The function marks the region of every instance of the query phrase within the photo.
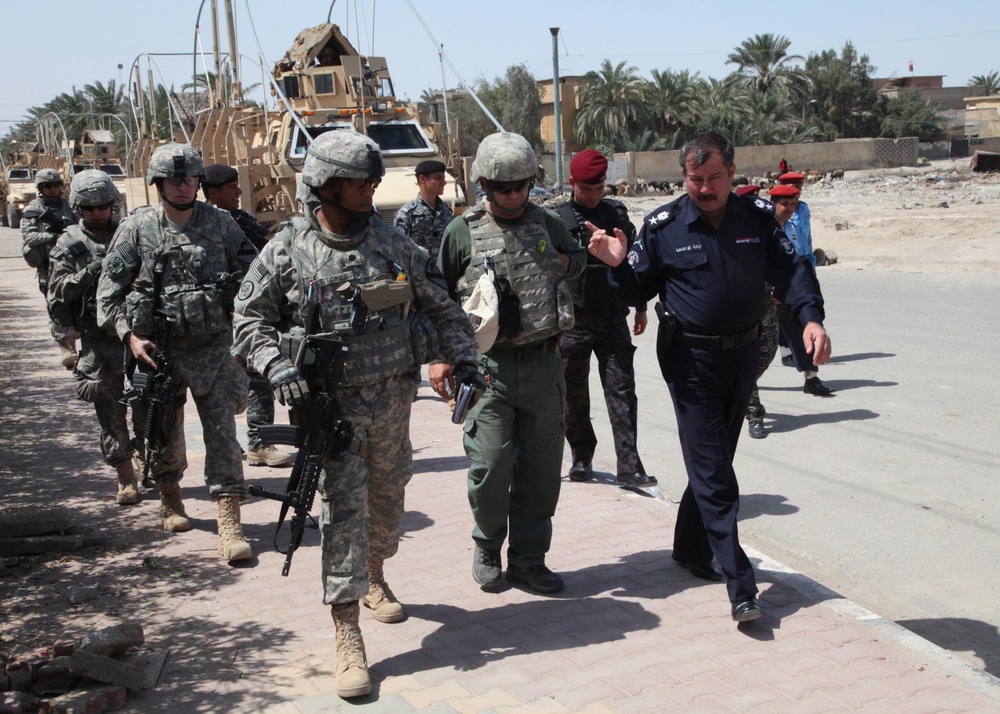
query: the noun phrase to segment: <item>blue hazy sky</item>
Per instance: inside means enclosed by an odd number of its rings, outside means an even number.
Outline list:
[[[512,64],[524,63],[538,80],[553,76],[551,27],[560,27],[559,68],[561,76],[583,74],[598,67],[603,59],[626,60],[648,78],[650,69],[686,70],[721,79],[734,68],[725,59],[735,46],[754,34],[769,32],[789,37],[792,53],[804,55],[828,49],[840,49],[848,39],[876,66],[876,76],[908,75],[908,62],[913,60],[915,75],[945,75],[945,86],[964,86],[971,76],[999,69],[1000,18],[995,0],[957,0],[952,2],[851,0],[780,2],[674,2],[670,0],[507,0],[495,3],[448,0],[410,0],[456,70],[469,84],[482,75],[492,80]],[[50,0],[44,4],[1,0],[4,34],[0,54],[5,70],[0,77],[0,120],[20,120],[28,107],[44,103],[61,92],[98,80],[119,79],[119,62],[126,82],[134,59],[141,53],[191,52],[199,0]],[[399,96],[416,100],[424,89],[442,87],[438,49],[406,0],[337,0],[331,16],[362,54],[386,56]],[[331,5],[327,0],[234,0],[245,84],[260,82],[259,52],[272,64],[285,52],[300,29],[325,22]],[[155,80],[179,87],[191,77],[191,57],[156,57]],[[206,1],[201,25],[203,47],[210,52],[211,32]],[[446,67],[447,86],[458,86],[456,74]],[[259,51],[248,19],[248,5],[260,42]],[[0,122],[0,136],[10,125]]]

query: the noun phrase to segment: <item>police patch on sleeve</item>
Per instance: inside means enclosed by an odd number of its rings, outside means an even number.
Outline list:
[[[779,243],[783,249],[787,254],[791,255],[795,254],[795,247],[787,236],[782,233],[779,237]]]
[[[634,250],[633,250],[628,253],[627,257],[627,261],[630,267],[634,268],[639,261],[639,257],[638,253]]]

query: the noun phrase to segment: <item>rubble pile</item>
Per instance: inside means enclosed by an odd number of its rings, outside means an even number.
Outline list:
[[[78,637],[68,632],[41,649],[0,657],[0,714],[19,714],[37,711],[43,714],[97,713],[122,707],[126,703],[127,691],[137,692],[155,687],[168,653],[164,650],[137,651],[145,644],[145,636],[140,623],[124,622]]]

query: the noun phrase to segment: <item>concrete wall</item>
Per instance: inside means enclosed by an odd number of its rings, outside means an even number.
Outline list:
[[[737,147],[735,157],[737,175],[762,176],[767,172],[777,172],[782,157],[797,171],[813,170],[826,173],[835,169],[853,170],[883,167],[910,166],[916,165],[919,147],[918,139],[911,137],[896,140],[877,138],[843,140],[832,142],[786,145]],[[628,171],[628,181],[633,184],[640,178],[646,181],[680,181],[679,150],[653,152],[629,152],[625,154]],[[554,155],[542,155],[541,162],[548,176],[554,176]],[[570,156],[566,156],[563,163],[565,176],[567,179]]]

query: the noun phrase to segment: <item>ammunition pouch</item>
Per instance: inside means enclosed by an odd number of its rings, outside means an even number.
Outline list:
[[[369,309],[375,312],[406,303],[411,298],[411,290],[409,282],[389,279],[384,279],[359,286],[361,298]]]
[[[409,334],[413,356],[417,364],[427,364],[436,359],[440,351],[440,343],[435,325],[423,312],[415,311],[408,316]]]

